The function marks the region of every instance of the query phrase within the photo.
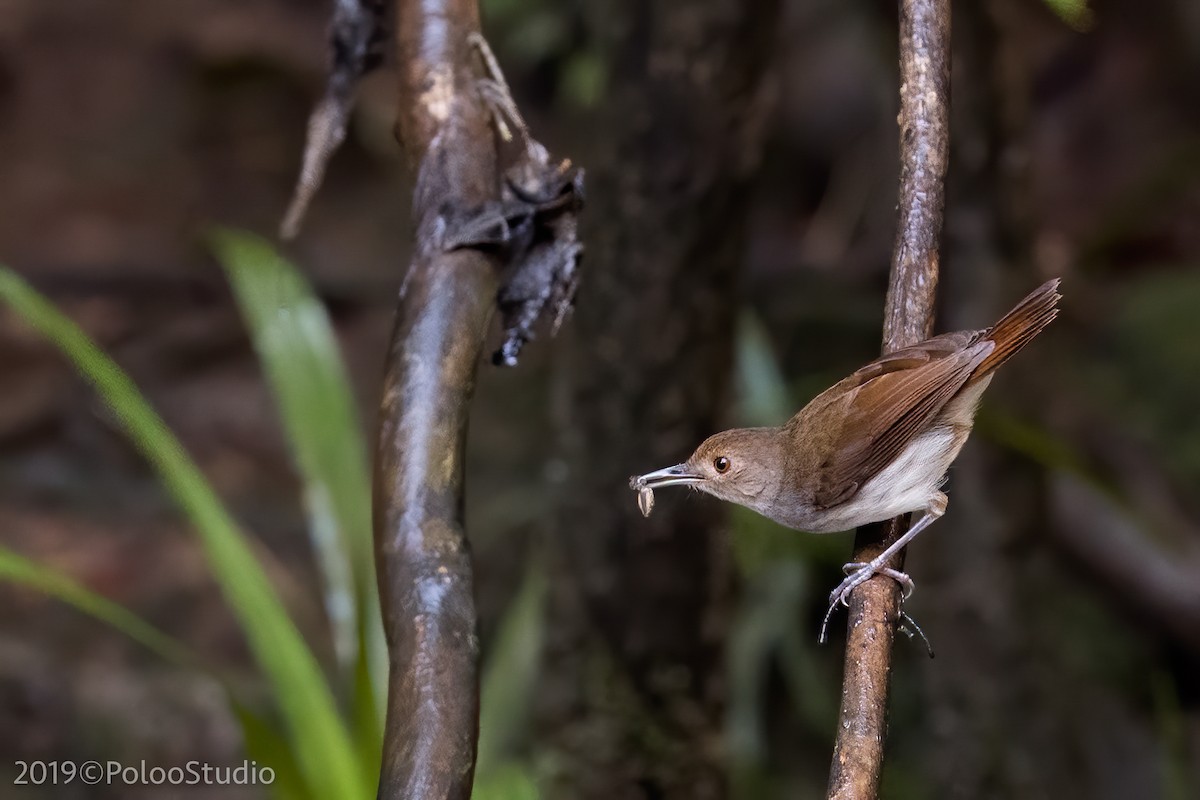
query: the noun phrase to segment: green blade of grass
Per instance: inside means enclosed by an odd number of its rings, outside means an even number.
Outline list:
[[[747,426],[771,426],[783,424],[794,412],[792,395],[783,376],[778,359],[762,321],[750,312],[743,312],[739,318],[736,339],[735,363],[736,411],[739,422]]]
[[[193,668],[202,668],[199,660],[185,645],[162,632],[129,610],[89,590],[63,573],[35,562],[7,548],[0,546],[0,578],[38,591],[62,601],[118,630],[168,661]]]
[[[294,459],[303,480],[311,535],[325,583],[326,604],[344,677],[361,679],[357,661],[365,653],[368,679],[376,702],[354,706],[368,717],[358,725],[365,752],[374,752],[381,744],[380,710],[385,699],[387,660],[372,554],[370,477],[365,442],[350,383],[326,309],[297,270],[261,238],[245,233],[218,229],[212,236],[215,250],[225,270],[276,399]]]
[[[480,727],[475,771],[482,781],[509,756],[525,731],[536,688],[544,634],[543,608],[547,589],[547,581],[541,559],[534,557],[530,562],[520,588],[506,610],[487,658],[481,685]]]
[[[306,782],[295,752],[280,734],[273,720],[264,718],[250,710],[247,706],[234,703],[233,709],[242,730],[247,758],[257,762],[261,766],[268,766],[274,771],[274,779],[269,788],[270,796],[278,800],[319,800]]]
[[[276,777],[270,789],[275,797],[288,800],[309,800],[312,796],[307,790],[299,773],[294,754],[278,731],[266,721],[254,714],[236,696],[234,689],[224,676],[210,668],[187,646],[163,632],[126,608],[86,588],[64,573],[31,560],[0,545],[0,579],[37,591],[61,601],[117,630],[166,660],[188,669],[205,673],[222,686],[229,698],[230,705],[241,725],[248,756],[273,769]]]
[[[526,765],[514,762],[506,762],[498,765],[477,779],[470,800],[539,800],[540,794],[530,770]]]
[[[350,738],[312,651],[307,647],[266,576],[246,538],[176,438],[146,402],[128,376],[91,341],[82,330],[11,270],[0,267],[0,296],[35,329],[55,343],[98,392],[158,474],[199,533],[215,577],[241,625],[254,656],[271,682],[289,737],[315,797],[364,798],[370,795],[369,783],[351,745]]]

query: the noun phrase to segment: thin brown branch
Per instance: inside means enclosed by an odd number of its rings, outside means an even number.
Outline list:
[[[902,0],[900,7],[900,150],[901,166],[898,226],[884,316],[883,353],[891,352],[927,338],[932,331],[939,262],[937,253],[943,224],[944,183],[949,147],[950,0]],[[888,577],[876,576],[856,589],[851,596],[840,715],[827,797],[842,800],[877,798],[882,769],[893,638],[900,611],[900,586]],[[853,561],[867,563],[905,531],[908,521],[903,518],[859,530],[856,537]]]
[[[478,727],[478,648],[470,555],[463,525],[464,456],[469,405],[476,371],[494,305],[519,294],[526,325],[543,311],[569,302],[579,249],[573,235],[579,177],[562,165],[551,165],[547,151],[530,138],[479,34],[476,0],[400,0],[396,24],[400,80],[399,137],[417,174],[414,196],[415,243],[413,260],[401,290],[383,387],[374,490],[376,557],[390,661],[387,714],[379,797],[438,800],[470,797]]]
[[[330,62],[324,95],[312,111],[309,119],[302,165],[293,196],[280,227],[281,238],[290,239],[297,235],[308,207],[320,187],[328,162],[343,142],[353,105],[354,93],[361,78],[380,63],[383,38],[383,0],[335,0],[329,32]]]

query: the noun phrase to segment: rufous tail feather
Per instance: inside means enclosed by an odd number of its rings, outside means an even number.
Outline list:
[[[989,374],[1019,351],[1049,324],[1058,314],[1057,303],[1061,297],[1057,290],[1061,279],[1055,278],[1042,285],[1027,296],[990,328],[983,338],[992,340],[995,344],[993,351],[983,360],[972,374],[972,378],[979,378]]]

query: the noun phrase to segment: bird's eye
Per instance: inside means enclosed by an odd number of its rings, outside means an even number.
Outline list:
[[[714,459],[713,464],[714,467],[718,473],[724,473],[728,471],[731,465],[730,461],[727,457],[721,456]]]

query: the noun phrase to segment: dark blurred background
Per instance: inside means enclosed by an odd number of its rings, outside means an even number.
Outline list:
[[[537,137],[596,176],[579,313],[558,339],[533,342],[516,369],[482,368],[471,424],[468,507],[484,653],[532,558],[552,579],[536,695],[511,732],[546,797],[819,797],[824,790],[840,688],[841,641],[815,646],[824,595],[839,579],[851,538],[797,535],[694,494],[661,492],[653,521],[700,518],[714,530],[693,540],[704,559],[681,625],[699,657],[659,657],[654,643],[622,641],[641,613],[569,600],[672,577],[670,552],[621,573],[640,556],[634,496],[620,485],[670,450],[681,459],[696,442],[689,434],[603,462],[612,492],[578,495],[578,432],[599,429],[578,415],[594,393],[639,419],[654,419],[637,384],[581,378],[605,320],[651,332],[706,306],[605,284],[612,251],[655,247],[656,210],[608,215],[625,181],[731,172],[696,201],[700,220],[717,201],[730,235],[686,251],[703,282],[707,254],[728,249],[736,266],[715,316],[729,321],[707,388],[702,367],[688,369],[721,410],[695,430],[777,421],[877,352],[897,193],[895,4],[809,0],[718,6],[736,30],[723,50],[752,64],[690,78],[740,95],[689,109],[623,102],[639,90],[611,19],[639,4],[484,0],[484,26]],[[1200,500],[1200,6],[1191,0],[984,0],[955,4],[952,148],[938,328],[982,327],[1047,277],[1063,276],[1063,316],[993,382],[975,434],[951,474],[949,514],[909,551],[918,590],[909,605],[938,652],[899,640],[884,795],[890,798],[1200,798]],[[0,256],[80,323],[134,378],[260,544],[259,554],[311,642],[327,637],[295,476],[272,402],[229,290],[201,237],[213,222],[273,235],[298,171],[307,114],[323,82],[327,4],[318,0],[0,1]],[[64,571],[253,680],[248,652],[186,524],[145,463],[61,355],[0,309],[0,536],[5,545]],[[15,759],[241,762],[240,730],[221,693],[204,677],[165,663],[102,625],[40,595],[0,584],[0,779],[7,786]],[[329,305],[366,420],[372,420],[394,300],[408,258],[407,173],[391,132],[395,85],[387,68],[366,78],[346,146],[337,154],[299,240],[285,247]],[[628,532],[596,557],[624,577],[589,570],[587,547],[559,547],[563,527],[585,530],[619,503]],[[669,136],[703,127],[692,119],[726,119],[746,140],[707,149],[703,135],[677,150]],[[24,797],[154,797],[152,790],[75,790]],[[635,153],[623,113],[659,135]],[[657,37],[686,39],[694,31],[679,13]],[[689,343],[664,333],[673,357],[686,359]]]

